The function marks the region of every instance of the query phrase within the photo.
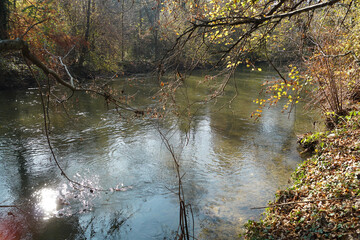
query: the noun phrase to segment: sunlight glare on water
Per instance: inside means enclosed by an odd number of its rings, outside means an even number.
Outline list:
[[[57,205],[58,192],[50,188],[43,188],[36,193],[38,200],[38,206],[40,211],[42,212],[44,220],[46,220],[50,218],[56,214],[57,210],[58,204]]]
[[[69,178],[78,183],[74,185],[66,180],[54,163],[49,161],[49,149],[43,134],[41,104],[31,105],[39,96],[14,92],[0,94],[0,100],[7,103],[0,110],[0,202],[24,203],[30,215],[25,217],[31,228],[23,230],[34,239],[172,239],[178,226],[179,212],[178,196],[172,193],[178,188],[172,155],[166,149],[158,130],[167,134],[181,165],[182,181],[186,203],[191,205],[191,213],[194,218],[194,234],[197,239],[237,239],[246,221],[259,219],[263,210],[251,210],[252,207],[263,206],[274,197],[276,191],[287,187],[290,174],[302,160],[298,152],[296,134],[311,129],[316,118],[298,108],[290,115],[280,115],[281,109],[271,108],[263,112],[263,117],[256,122],[249,118],[257,106],[250,103],[257,97],[264,79],[270,79],[272,72],[250,73],[243,70],[236,75],[238,98],[227,107],[236,90],[229,86],[229,92],[217,100],[216,104],[202,105],[191,105],[194,116],[189,124],[186,120],[170,117],[162,120],[141,118],[121,119],[116,111],[105,107],[103,99],[90,98],[79,93],[68,112],[54,112],[51,117],[52,130],[51,139],[59,162]],[[186,95],[191,103],[201,102],[208,94],[207,88],[197,84],[204,79],[200,74],[186,79]],[[158,81],[149,79],[148,83],[140,86],[133,104],[142,108],[154,106],[149,95],[153,89],[157,89]],[[123,89],[122,81],[114,81],[113,89]],[[6,209],[1,209],[6,217],[13,222],[13,217]],[[188,109],[188,101],[179,102],[180,109]]]

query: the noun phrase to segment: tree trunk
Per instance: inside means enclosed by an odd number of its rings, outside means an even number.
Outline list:
[[[8,39],[8,30],[9,12],[9,4],[8,0],[0,0],[0,39]]]
[[[125,12],[124,4],[124,0],[122,0],[121,9],[121,60],[123,63],[124,59],[124,37],[125,39],[124,32],[124,10]]]
[[[160,11],[161,7],[160,2],[162,1],[159,1],[157,7],[156,5],[154,24],[154,31],[153,35],[154,39],[154,54],[155,52],[154,59],[156,62],[159,58],[159,41],[158,37],[159,29]]]
[[[89,52],[88,41],[89,43],[90,27],[91,9],[91,0],[88,0],[87,6],[86,25],[85,33],[84,38],[85,43],[82,47],[82,48],[79,61],[79,65],[82,66]]]
[[[144,8],[147,15],[149,21],[152,27],[153,46],[154,56],[154,61],[158,60],[159,58],[159,43],[158,39],[159,25],[159,21],[161,5],[161,2],[159,1],[156,6],[152,8],[155,11],[151,12],[150,12],[147,6],[149,5],[146,1],[146,5],[148,5]]]
[[[155,59],[153,60],[157,61],[159,58],[159,50],[158,35],[158,26],[156,26],[154,32],[153,36],[154,38],[154,53],[155,53],[154,57]]]
[[[141,38],[142,20],[142,12],[140,7],[139,12],[139,19],[138,27],[137,31],[135,44],[134,49],[135,58],[137,61],[141,60],[141,55],[142,51],[141,46]]]

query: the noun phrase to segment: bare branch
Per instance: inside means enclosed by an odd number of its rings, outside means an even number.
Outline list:
[[[267,15],[271,15],[275,13],[278,9],[279,8],[288,0],[282,0],[276,4],[267,14]]]
[[[241,20],[236,21],[232,22],[226,21],[229,18],[220,19],[216,19],[209,21],[202,20],[205,23],[199,24],[194,23],[194,28],[203,27],[207,27],[228,26],[232,26],[245,24],[256,23],[260,24],[267,21],[277,19],[281,19],[292,16],[297,15],[304,12],[308,12],[317,9],[322,8],[326,6],[330,6],[340,1],[341,0],[332,0],[325,2],[316,4],[299,9],[291,11],[286,13],[274,15],[268,15],[261,17],[242,18]]]
[[[74,84],[74,80],[67,67],[63,62],[61,57],[59,56],[58,58],[60,62],[60,63],[64,68],[66,72],[70,79],[70,84],[74,87],[75,87]]]
[[[24,34],[22,34],[20,38],[23,39],[30,30],[37,25],[38,25],[48,20],[48,18],[47,18],[45,19],[44,19],[32,25],[26,30]]]
[[[104,97],[107,102],[111,102],[118,108],[136,113],[143,112],[131,107],[127,105],[121,104],[107,92],[94,89],[78,87],[74,86],[66,81],[63,80],[60,75],[53,70],[47,67],[41,60],[31,53],[28,44],[23,40],[18,38],[14,40],[0,40],[0,53],[2,52],[17,51],[21,51],[24,57],[43,71],[47,75],[51,76],[59,83],[69,89],[75,92],[76,91],[91,92],[103,97]]]

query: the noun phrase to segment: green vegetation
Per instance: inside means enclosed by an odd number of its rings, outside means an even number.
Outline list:
[[[264,215],[264,219],[258,222],[250,221],[246,224],[247,231],[245,235],[246,239],[358,239],[360,235],[360,192],[359,188],[360,182],[360,144],[359,140],[360,134],[358,111],[353,111],[348,115],[346,115],[336,129],[330,132],[320,132],[306,136],[300,141],[304,144],[314,143],[314,155],[299,166],[292,176],[293,184],[288,189],[280,191],[276,194],[276,200],[270,204]]]

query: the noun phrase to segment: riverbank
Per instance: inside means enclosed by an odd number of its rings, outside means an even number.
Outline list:
[[[0,55],[0,90],[15,89],[25,89],[31,87],[36,87],[37,85],[36,81],[30,71],[23,58],[20,54],[13,54],[2,57]],[[117,72],[106,70],[96,69],[92,67],[86,66],[81,67],[76,65],[69,66],[69,71],[73,77],[81,82],[92,81],[97,78],[109,78],[113,76],[131,76],[139,74],[145,74],[155,72],[157,68],[155,64],[147,61],[126,61],[124,62],[118,63],[118,70]],[[68,80],[68,77],[63,69],[61,68],[56,70],[65,77],[63,78]]]
[[[32,75],[23,59],[20,54],[13,54],[15,55],[4,57],[0,57],[0,90],[13,89],[23,89],[36,86],[36,82],[34,80]]]
[[[340,118],[341,125],[332,131],[305,135],[300,142],[314,154],[299,166],[292,176],[292,186],[285,190],[277,191],[276,200],[268,205],[262,220],[258,221],[249,221],[246,225],[245,239],[360,239],[360,122],[359,111],[351,111],[348,116]]]

